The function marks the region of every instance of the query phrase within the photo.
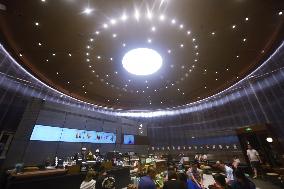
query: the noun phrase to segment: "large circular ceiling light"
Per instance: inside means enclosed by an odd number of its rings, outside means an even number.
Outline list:
[[[152,49],[146,48],[136,48],[138,49],[133,49],[127,52],[124,56],[122,60],[122,64],[123,66],[129,73],[137,75],[149,75],[154,73],[160,69],[163,61],[161,55],[156,51]]]

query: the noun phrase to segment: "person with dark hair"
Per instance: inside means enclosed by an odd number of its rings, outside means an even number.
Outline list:
[[[156,174],[155,168],[153,166],[149,166],[147,170],[147,175],[142,177],[141,178],[138,185],[138,189],[156,189],[156,185],[155,185],[154,181]]]
[[[97,180],[96,185],[96,189],[102,189],[102,187],[103,189],[102,184],[107,175],[107,172],[103,166],[102,166],[99,168],[100,170]]]
[[[213,177],[215,181],[215,183],[214,184],[209,186],[209,189],[231,189],[231,188],[226,182],[225,176],[224,176],[220,174],[215,174]]]
[[[225,163],[221,161],[217,161],[216,164],[217,166],[220,170],[224,171],[225,176],[226,174],[227,183],[229,183],[229,184],[233,182],[234,180],[233,169],[225,164]]]
[[[236,180],[232,183],[232,189],[256,189],[256,188],[255,184],[251,181],[245,176],[244,172],[239,169],[238,168],[235,172],[235,176]]]
[[[198,169],[198,164],[194,163],[192,166],[190,166],[187,172],[188,177],[193,183],[190,184],[193,185],[197,185],[198,188],[202,188],[203,186],[203,175],[202,170]]]
[[[80,189],[95,189],[96,182],[93,178],[95,177],[96,173],[97,172],[92,171],[88,171],[85,178],[81,184],[80,187]]]
[[[168,179],[164,184],[163,189],[186,189],[186,185],[184,183],[179,180],[178,179],[177,173],[174,171],[170,170],[169,172],[168,170]]]

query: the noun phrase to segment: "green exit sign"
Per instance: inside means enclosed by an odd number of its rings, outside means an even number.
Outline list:
[[[245,128],[245,131],[248,132],[252,131],[252,128],[248,127],[249,128]]]

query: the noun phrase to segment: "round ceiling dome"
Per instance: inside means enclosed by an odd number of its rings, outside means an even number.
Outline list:
[[[132,74],[139,75],[148,75],[152,74],[156,72],[161,68],[163,60],[162,59],[161,55],[156,51],[152,49],[146,48],[136,48],[138,49],[133,49],[127,52],[124,56],[122,60],[123,67],[130,73]]]

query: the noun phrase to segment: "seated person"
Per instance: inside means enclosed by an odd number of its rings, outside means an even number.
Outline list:
[[[155,185],[154,181],[156,174],[155,168],[153,166],[149,166],[147,170],[147,175],[142,177],[141,178],[138,185],[138,189],[156,189],[156,185]]]
[[[177,173],[176,172],[171,170],[171,171],[168,172],[168,179],[164,184],[163,189],[186,189],[186,185],[179,180],[178,179]]]
[[[223,171],[224,171],[226,178],[227,183],[230,184],[234,181],[233,170],[232,168],[224,164],[224,162],[220,161],[219,161],[215,164],[217,164],[217,167]]]
[[[231,188],[226,182],[225,176],[224,176],[220,174],[217,174],[213,176],[215,183],[213,185],[209,185],[209,187],[207,188],[212,189],[231,189]]]
[[[198,169],[198,164],[195,163],[191,166],[190,166],[187,172],[188,178],[193,182],[200,188],[204,187],[203,186],[203,177],[202,170]]]
[[[85,178],[81,184],[80,187],[80,189],[95,189],[96,182],[93,178],[95,177],[96,173],[93,171],[88,171]]]
[[[238,168],[235,172],[235,175],[236,179],[232,184],[232,189],[256,189],[256,187],[254,183],[245,176],[244,172],[239,169]]]

